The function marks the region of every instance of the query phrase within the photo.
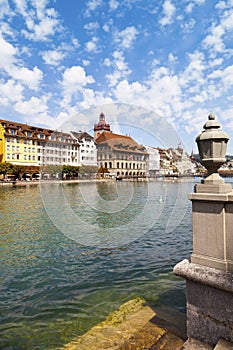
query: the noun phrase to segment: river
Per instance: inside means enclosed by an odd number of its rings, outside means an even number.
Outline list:
[[[193,190],[194,180],[188,180],[181,182],[164,181],[142,182],[109,182],[69,184],[50,184],[4,187],[0,187],[1,231],[1,279],[0,292],[1,314],[1,329],[0,348],[14,350],[57,349],[77,336],[82,334],[102,320],[112,311],[116,309],[123,303],[138,296],[145,298],[148,303],[156,308],[165,307],[185,312],[185,298],[184,281],[174,275],[172,269],[177,262],[190,255],[192,248],[191,203],[186,196]]]

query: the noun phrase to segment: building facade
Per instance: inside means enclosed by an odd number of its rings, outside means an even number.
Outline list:
[[[112,133],[110,129],[110,125],[105,121],[105,116],[102,112],[99,117],[99,122],[94,125],[94,136],[97,147],[97,160],[99,168],[101,168],[111,176],[118,177],[143,177],[147,175],[148,155],[144,146],[138,144],[135,140],[128,136]]]
[[[34,166],[57,165],[67,165],[76,166],[80,165],[79,148],[78,140],[70,133],[66,133],[38,127],[32,126],[25,124],[3,120],[0,120],[0,163],[8,162],[15,165]]]
[[[160,170],[160,154],[157,148],[148,146],[145,146],[146,150],[148,154],[148,162],[147,169],[148,171],[147,176],[152,177],[157,176]]]
[[[78,141],[79,145],[79,159],[80,165],[89,166],[97,166],[97,150],[96,145],[94,141],[94,138],[86,132],[76,132],[72,131],[71,133],[74,138]]]

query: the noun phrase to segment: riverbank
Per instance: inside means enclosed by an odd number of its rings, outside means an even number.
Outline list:
[[[94,183],[99,182],[97,183],[106,182],[116,182],[116,178],[98,178],[100,179],[94,178],[96,179],[87,179],[65,180],[45,180],[23,181],[0,181],[0,187],[3,186],[26,186],[33,185],[52,184],[68,184],[89,183]],[[164,181],[168,182],[181,181],[183,182],[192,180],[194,181],[198,180],[194,177],[179,177],[181,178],[173,177],[159,177],[155,178],[147,178],[138,181],[150,182]],[[132,179],[123,179],[124,182],[137,182],[138,180]]]

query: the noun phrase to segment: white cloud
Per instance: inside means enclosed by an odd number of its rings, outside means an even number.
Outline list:
[[[106,78],[109,83],[109,86],[112,87],[116,85],[119,81],[127,76],[131,73],[131,71],[128,67],[128,65],[125,61],[124,54],[120,51],[114,51],[112,55],[113,56],[113,60],[112,61],[108,58],[107,57],[104,61],[105,66],[110,67],[112,66],[114,69],[112,73],[110,74],[106,74]]]
[[[127,49],[131,47],[136,38],[139,33],[137,29],[133,26],[128,26],[130,27],[126,27],[124,30],[115,33],[115,42],[123,49]]]
[[[97,51],[97,45],[98,39],[97,37],[93,37],[91,41],[90,41],[85,44],[85,48],[87,52],[97,53],[98,49]]]
[[[31,100],[18,102],[14,105],[14,109],[18,112],[26,116],[35,116],[39,114],[47,114],[48,108],[47,103],[47,99],[49,99],[45,96],[42,96],[39,98],[33,96],[29,99]]]
[[[42,71],[36,67],[31,70],[28,68],[19,66],[22,65],[16,57],[19,53],[17,48],[16,48],[10,43],[6,41],[0,37],[0,45],[1,49],[0,62],[0,68],[4,69],[9,76],[15,80],[21,81],[24,84],[30,89],[37,90],[39,86],[39,84],[43,77]]]
[[[189,33],[194,27],[196,23],[196,22],[192,17],[189,21],[181,23],[181,27],[185,33]]]
[[[87,16],[90,16],[92,11],[95,11],[98,7],[102,5],[102,0],[89,0],[87,3],[87,8],[85,12],[86,17]]]
[[[185,8],[185,12],[187,13],[191,13],[195,5],[203,5],[205,2],[205,0],[192,0],[192,2],[191,0]]]
[[[213,24],[210,30],[210,34],[206,36],[207,37],[203,40],[202,44],[205,50],[206,49],[211,50],[211,54],[213,55],[217,53],[222,53],[228,51],[225,46],[224,38],[228,35],[232,35],[233,27],[233,8],[229,8],[231,9],[224,11],[222,17],[221,16],[218,24]]]
[[[11,73],[12,77],[16,80],[19,80],[29,88],[33,90],[38,90],[39,86],[40,83],[43,78],[43,74],[41,70],[37,67],[35,67],[31,70],[25,67],[16,67],[12,68]]]
[[[0,81],[0,103],[5,106],[7,106],[12,102],[21,101],[23,97],[23,86],[19,83],[15,82],[15,81],[11,79],[6,82]]]
[[[95,82],[94,78],[90,75],[86,75],[86,73],[83,67],[79,66],[72,66],[71,68],[67,68],[64,72],[63,75],[63,79],[61,83],[63,88],[64,95],[64,99],[63,101],[66,106],[70,103],[72,96],[78,93],[82,92],[83,88],[89,84],[91,84]]]
[[[115,10],[118,8],[119,4],[120,3],[116,0],[110,0],[109,2],[109,6],[110,10],[114,11]]]
[[[232,88],[233,82],[233,65],[232,65],[222,70],[221,69],[217,70],[215,70],[211,75],[210,73],[210,78],[215,79],[220,79],[221,83],[224,87],[224,90],[227,91],[227,90]]]
[[[15,57],[18,53],[18,49],[14,47],[11,43],[7,42],[4,38],[0,37],[0,45],[1,49],[0,62],[0,67],[6,70],[7,71],[9,71],[12,65],[16,62],[16,58]]]
[[[89,66],[91,62],[88,60],[82,60],[83,65],[85,66]]]
[[[36,0],[30,3],[30,8],[28,7],[28,3],[24,0],[15,0],[16,9],[19,14],[23,16],[27,29],[22,29],[21,33],[28,39],[35,41],[47,41],[52,36],[56,33],[61,31],[63,28],[58,18],[58,15],[54,8],[46,8],[47,4],[47,0]]]
[[[84,27],[84,29],[90,31],[94,31],[98,29],[99,27],[99,23],[97,22],[91,22],[87,23]]]
[[[176,10],[175,6],[172,4],[171,0],[165,0],[163,4],[163,16],[160,20],[159,23],[163,26],[165,26],[172,23],[174,21],[174,17]]]
[[[198,91],[200,84],[204,83],[204,72],[206,68],[206,66],[205,57],[203,53],[197,51],[192,54],[188,55],[189,59],[189,63],[182,74],[181,80],[182,86],[187,87],[190,83],[191,89],[192,89],[196,88]],[[195,86],[194,84],[195,81]]]
[[[42,57],[44,61],[46,64],[55,66],[59,65],[62,60],[63,60],[66,55],[64,52],[61,52],[57,50],[49,50],[42,53]]]
[[[11,11],[10,13],[10,8],[7,0],[1,0],[0,3],[0,19],[4,18],[5,15],[8,15],[6,16],[10,15]]]
[[[172,54],[174,53],[169,53],[168,57],[168,61],[171,63],[176,62],[177,61],[177,57]]]

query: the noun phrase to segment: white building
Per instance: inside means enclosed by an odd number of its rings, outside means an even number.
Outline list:
[[[80,147],[79,148],[79,153],[80,165],[91,166],[97,166],[97,149],[94,140],[94,138],[86,132],[75,132],[71,132],[72,135],[77,141]]]
[[[148,146],[145,146],[147,152],[149,156],[148,160],[147,171],[149,173],[146,175],[152,177],[159,173],[160,167],[160,154],[157,148],[152,147]]]
[[[38,166],[51,165],[65,165],[78,166],[80,162],[79,159],[79,144],[77,140],[69,133],[67,133],[45,129],[41,129],[40,133],[38,133],[37,151],[38,157]]]

